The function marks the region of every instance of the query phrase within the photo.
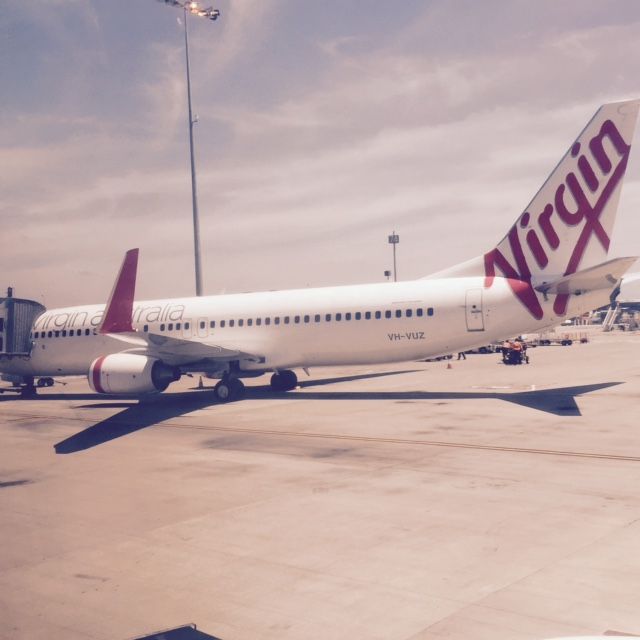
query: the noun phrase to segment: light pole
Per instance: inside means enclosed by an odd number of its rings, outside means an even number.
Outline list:
[[[399,242],[399,235],[396,234],[394,229],[391,235],[388,236],[388,240],[389,244],[392,244],[393,250],[393,277],[395,283],[397,280],[396,257],[396,246]]]
[[[193,132],[193,128],[198,119],[193,116],[192,108],[190,70],[188,36],[187,13],[215,21],[220,15],[220,11],[210,7],[205,9],[200,6],[197,1],[169,0],[159,0],[168,5],[183,8],[183,18],[187,84],[188,121],[190,152],[193,224],[194,246],[195,274],[196,296],[202,296],[202,276],[200,242],[199,216],[197,198],[197,188]]]

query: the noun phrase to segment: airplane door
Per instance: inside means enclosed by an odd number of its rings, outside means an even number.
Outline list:
[[[197,336],[200,338],[205,338],[209,335],[208,326],[208,319],[203,317],[197,319]]]
[[[183,324],[182,336],[183,338],[188,339],[192,337],[193,333],[193,328],[192,324],[193,324],[191,319],[186,319]]]
[[[465,307],[466,311],[466,322],[468,331],[484,331],[483,307],[482,300],[482,289],[472,289],[466,291],[466,303]]]

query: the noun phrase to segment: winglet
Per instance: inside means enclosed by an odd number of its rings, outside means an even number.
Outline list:
[[[139,249],[135,248],[127,251],[107,304],[103,320],[98,330],[99,334],[133,332],[132,317]]]

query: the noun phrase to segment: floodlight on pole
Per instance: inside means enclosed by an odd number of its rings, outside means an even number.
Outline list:
[[[388,237],[388,244],[392,244],[393,250],[393,276],[394,282],[397,281],[396,257],[396,246],[399,242],[399,235],[395,233],[395,229]]]
[[[193,131],[194,124],[198,121],[196,116],[194,119],[192,108],[190,70],[187,13],[214,21],[220,16],[220,11],[212,8],[202,8],[197,1],[167,0],[158,0],[165,4],[183,9],[183,19],[186,67],[187,86],[188,120],[191,172],[193,227],[194,243],[195,279],[196,296],[203,296],[200,238],[199,219],[197,196],[197,188]]]

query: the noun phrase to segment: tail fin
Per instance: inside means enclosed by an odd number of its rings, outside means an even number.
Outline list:
[[[638,100],[604,105],[599,109],[502,241],[484,256],[485,276],[489,287],[497,269],[507,278],[530,283],[528,288],[519,287],[516,294],[535,317],[542,317],[542,310],[532,288],[604,262],[607,255],[640,104]],[[565,313],[568,295],[557,295],[553,309],[559,316]]]
[[[543,312],[534,288],[543,289],[545,284],[594,266],[606,260],[640,104],[640,100],[604,104],[595,114],[504,238],[479,261],[474,260],[436,275],[441,276],[485,275],[485,287],[490,287],[496,275],[509,278],[514,293],[536,319],[542,318]],[[559,294],[554,303],[555,314],[565,314],[568,295]]]

